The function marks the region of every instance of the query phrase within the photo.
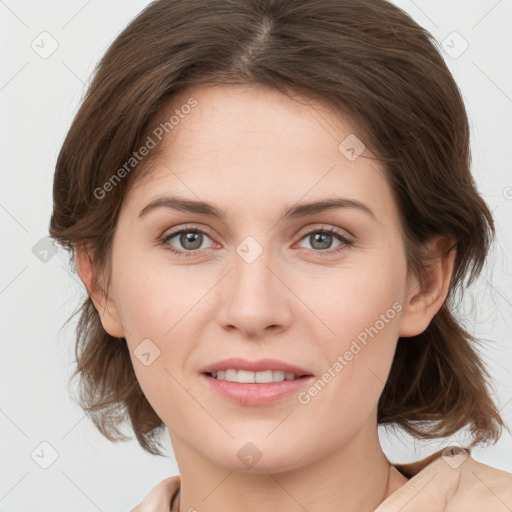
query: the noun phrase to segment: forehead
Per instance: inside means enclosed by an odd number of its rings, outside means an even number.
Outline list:
[[[366,147],[360,157],[346,152],[351,143],[365,144],[358,136],[348,118],[335,111],[326,104],[300,95],[293,95],[293,99],[273,88],[262,86],[228,86],[191,87],[166,102],[150,124],[150,131],[164,127],[164,134],[158,148],[158,155],[133,183],[125,201],[131,203],[149,199],[167,191],[194,198],[208,196],[211,202],[229,201],[235,197],[247,204],[257,205],[263,195],[265,200],[283,203],[324,197],[326,193],[352,194],[389,210],[391,197],[383,167]]]
[[[179,136],[183,146],[193,137],[194,143],[202,142],[223,149],[242,140],[245,147],[255,147],[260,150],[277,145],[300,149],[315,146],[319,151],[322,146],[337,147],[339,135],[357,132],[345,113],[341,114],[325,101],[318,100],[290,90],[287,95],[269,86],[252,84],[242,85],[219,85],[213,84],[191,87],[181,92],[166,101],[149,125],[158,128],[171,121],[172,127],[168,125],[164,135],[163,147],[168,147]],[[250,145],[249,133],[254,140]],[[188,107],[193,102],[193,108]]]

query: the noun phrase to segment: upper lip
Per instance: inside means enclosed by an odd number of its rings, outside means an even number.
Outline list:
[[[256,372],[272,370],[277,371],[281,370],[288,373],[292,373],[298,376],[311,375],[311,373],[301,367],[276,359],[268,358],[251,361],[241,358],[229,358],[211,364],[206,366],[201,369],[201,373],[211,373],[221,370],[234,369],[238,369]]]

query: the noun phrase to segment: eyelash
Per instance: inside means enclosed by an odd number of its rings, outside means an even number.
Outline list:
[[[302,240],[315,233],[319,233],[333,235],[342,243],[334,249],[320,250],[308,249],[306,250],[311,251],[322,256],[331,256],[340,252],[353,244],[353,241],[344,236],[341,232],[333,228],[318,228],[309,231],[303,234],[299,240]],[[208,233],[193,226],[185,226],[184,228],[165,235],[159,240],[160,244],[164,246],[165,249],[181,257],[193,257],[201,254],[203,250],[184,251],[173,248],[168,242],[171,239],[183,233],[188,233],[203,234],[211,238]]]

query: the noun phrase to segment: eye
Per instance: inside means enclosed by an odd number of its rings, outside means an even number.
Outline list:
[[[352,245],[353,241],[346,237],[342,232],[332,228],[313,229],[309,231],[302,236],[301,241],[304,240],[308,241],[311,247],[311,250],[317,253],[325,252],[327,254],[337,253],[348,246]],[[339,240],[339,244],[333,249],[330,248],[335,240]]]
[[[190,257],[201,253],[205,248],[203,245],[207,239],[213,240],[208,234],[199,228],[193,227],[185,227],[181,229],[164,235],[160,242],[166,249],[179,256]],[[300,241],[307,240],[312,247],[308,250],[313,252],[317,255],[323,253],[327,256],[342,251],[348,246],[352,245],[353,241],[345,236],[342,232],[330,227],[323,227],[308,231],[302,235]],[[338,245],[331,249],[332,243],[337,240]]]
[[[164,236],[161,242],[165,247],[168,250],[181,256],[193,256],[202,250],[202,248],[205,238],[211,239],[205,232],[197,228],[188,228],[187,227],[171,233]],[[179,244],[181,248],[176,249],[174,244]]]

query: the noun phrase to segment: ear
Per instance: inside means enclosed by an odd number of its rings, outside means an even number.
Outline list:
[[[74,252],[77,271],[93,303],[99,314],[102,325],[106,332],[112,336],[121,338],[124,337],[124,330],[114,301],[110,296],[106,297],[104,290],[105,289],[103,277],[98,280],[96,277],[96,269],[86,248],[82,245],[77,245]]]
[[[448,294],[456,255],[455,240],[437,236],[429,240],[425,247],[429,260],[425,271],[419,278],[411,273],[408,278],[408,287],[405,302],[400,320],[399,337],[406,337],[415,336],[425,331],[433,318],[443,304]]]

